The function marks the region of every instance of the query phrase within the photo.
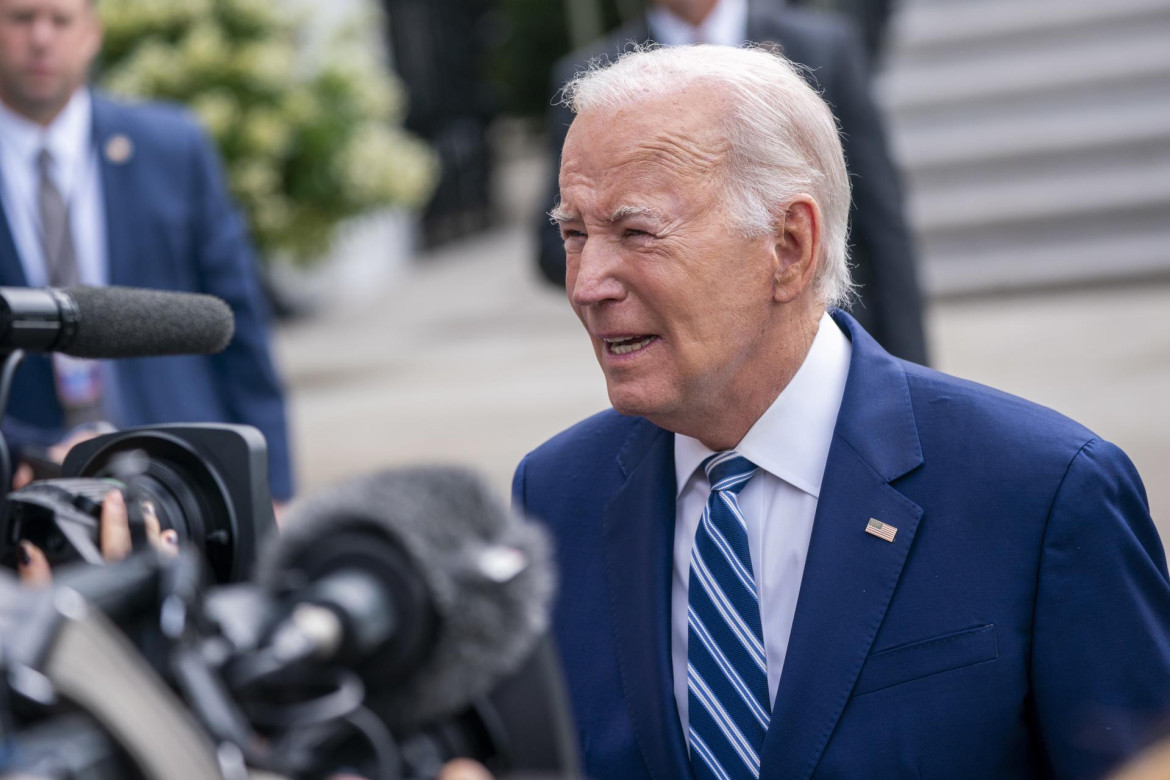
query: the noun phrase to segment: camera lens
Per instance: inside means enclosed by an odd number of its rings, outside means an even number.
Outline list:
[[[226,582],[233,580],[233,530],[237,525],[237,519],[225,486],[216,468],[185,442],[166,434],[151,432],[129,437],[102,451],[101,456],[87,463],[82,473],[88,477],[116,479],[125,484],[127,497],[130,502],[152,501],[162,530],[175,529],[181,544],[191,544],[202,550],[217,581]]]

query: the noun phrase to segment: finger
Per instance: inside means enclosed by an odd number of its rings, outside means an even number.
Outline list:
[[[161,534],[161,527],[152,501],[146,500],[141,502],[141,509],[146,539],[151,546],[156,549],[161,551],[162,547]]]
[[[21,462],[18,466],[13,476],[12,485],[12,490],[17,490],[22,488],[33,481],[34,475],[32,468],[28,463]]]
[[[451,761],[444,765],[439,776],[439,780],[493,780],[493,777],[483,765],[470,759],[460,758]]]
[[[161,532],[160,539],[159,552],[166,557],[174,557],[178,555],[180,550],[178,533],[173,529],[168,529]]]
[[[30,542],[23,541],[20,544],[18,565],[19,577],[23,585],[34,587],[41,587],[49,584],[52,578],[50,566],[43,552]]]
[[[49,457],[59,463],[62,463],[68,453],[73,447],[82,442],[93,438],[99,434],[100,431],[88,429],[74,433],[65,439],[59,442],[48,449]]]
[[[102,506],[100,528],[100,540],[102,555],[107,562],[120,561],[129,555],[132,550],[132,541],[124,498],[120,490],[111,490],[105,497]]]

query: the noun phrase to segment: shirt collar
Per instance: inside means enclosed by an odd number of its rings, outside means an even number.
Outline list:
[[[48,127],[44,127],[18,114],[0,101],[0,142],[7,146],[17,157],[35,167],[37,156],[42,148],[47,148],[53,159],[53,175],[58,186],[67,197],[81,173],[91,144],[92,124],[92,101],[89,90],[83,88],[75,91],[69,102]]]
[[[699,42],[722,45],[741,46],[747,39],[747,29],[748,9],[747,0],[720,0],[699,26],[693,26],[663,6],[652,6],[648,11],[648,22],[656,40],[664,45],[685,45]]]
[[[817,334],[807,356],[796,374],[772,404],[750,429],[735,449],[762,469],[814,497],[818,497],[842,399],[851,359],[851,343],[827,312],[820,320]],[[677,492],[681,494],[690,478],[713,451],[694,438],[675,433],[675,459]]]

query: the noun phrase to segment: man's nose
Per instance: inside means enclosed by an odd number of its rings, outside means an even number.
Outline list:
[[[608,300],[619,300],[625,296],[625,288],[619,278],[620,258],[613,248],[605,246],[604,242],[598,239],[590,239],[577,256],[568,260],[569,272],[567,276],[567,290],[571,303],[577,306],[588,306]]]
[[[36,17],[32,24],[31,31],[32,42],[38,46],[46,46],[51,42],[55,34],[53,20],[46,15],[41,15]]]

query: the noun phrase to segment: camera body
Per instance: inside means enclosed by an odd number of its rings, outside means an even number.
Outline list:
[[[216,583],[241,582],[249,577],[262,541],[276,528],[267,477],[266,445],[261,433],[251,426],[224,424],[174,424],[127,429],[86,440],[69,451],[63,466],[64,478],[35,482],[9,495],[4,516],[0,520],[0,562],[13,567],[21,538],[38,545],[53,564],[82,560],[100,564],[99,526],[102,498],[112,489],[121,489],[125,495],[130,525],[136,546],[144,537],[142,503],[152,501],[162,530],[175,529],[181,544],[190,544],[201,550]]]

